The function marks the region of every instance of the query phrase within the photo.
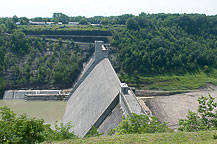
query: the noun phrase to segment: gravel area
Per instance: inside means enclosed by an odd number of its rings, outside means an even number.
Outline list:
[[[209,85],[205,88],[202,88],[197,90],[185,93],[180,94],[176,94],[168,96],[154,96],[150,97],[150,95],[148,98],[142,97],[138,98],[141,100],[142,99],[150,110],[152,114],[153,115],[158,117],[161,122],[164,121],[166,121],[167,122],[169,127],[175,129],[178,127],[178,123],[177,125],[179,119],[185,119],[186,117],[186,115],[189,110],[193,111],[197,111],[198,107],[198,103],[197,101],[198,97],[202,96],[208,96],[208,94],[215,98],[216,102],[217,100],[217,86]]]

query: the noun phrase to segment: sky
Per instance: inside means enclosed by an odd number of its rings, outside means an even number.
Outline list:
[[[39,17],[52,17],[54,12],[60,12],[65,14],[69,16],[83,16],[87,17],[100,16],[116,16],[124,14],[131,14],[138,15],[142,12],[149,14],[158,13],[197,13],[209,15],[217,15],[217,0],[2,0],[0,3],[1,4],[0,9],[0,17],[11,17],[15,15],[19,17],[26,17],[30,18]]]

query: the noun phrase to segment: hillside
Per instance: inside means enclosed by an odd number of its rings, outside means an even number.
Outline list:
[[[117,48],[118,53],[117,56],[120,66],[120,76],[122,80],[132,84],[132,86],[141,87],[149,89],[159,89],[163,90],[181,89],[195,89],[206,85],[206,81],[213,84],[217,84],[216,78],[217,58],[217,16],[210,16],[195,14],[156,14],[150,15],[142,13],[140,15],[128,19],[125,28],[120,30],[115,30],[113,33],[112,45]],[[181,86],[184,82],[189,82],[188,85]]]
[[[144,134],[133,134],[129,135],[113,136],[104,136],[87,138],[71,140],[55,142],[53,142],[51,143],[58,144],[63,144],[61,143],[68,144],[82,144],[80,143],[89,144],[93,144],[97,143],[104,144],[112,144],[116,143],[131,144],[140,144],[138,143],[145,144],[156,144],[160,143],[178,144],[183,143],[187,144],[198,143],[206,143],[213,144],[217,143],[216,134],[217,136],[217,131],[201,131],[199,132],[178,132],[164,133]],[[43,142],[45,143],[43,144],[48,144],[52,142]]]
[[[130,86],[137,87],[137,89],[172,90],[184,90],[195,89],[203,87],[209,83],[217,85],[217,16],[209,16],[198,14],[148,14],[142,13],[138,16],[128,15],[105,17],[100,17],[102,26],[82,25],[75,26],[65,25],[42,25],[44,26],[22,24],[16,27],[14,18],[1,18],[0,35],[0,93],[5,89],[34,89],[47,88],[51,89],[62,88],[70,88],[75,81],[82,68],[82,63],[85,63],[93,52],[93,47],[91,44],[84,47],[73,42],[73,40],[87,42],[92,42],[95,40],[105,40],[106,43],[111,43],[110,52],[110,59],[122,82],[127,82]],[[89,22],[96,22],[98,17],[86,19]],[[17,20],[22,20],[22,17]]]
[[[60,38],[55,40],[49,40],[44,37],[40,38],[34,37],[27,37],[22,31],[16,30],[9,34],[1,33],[0,36],[0,98],[4,89],[55,89],[70,88],[76,79],[79,74],[82,67],[82,63],[86,62],[93,52],[93,47],[91,44],[81,45],[76,44],[71,40],[64,41]]]

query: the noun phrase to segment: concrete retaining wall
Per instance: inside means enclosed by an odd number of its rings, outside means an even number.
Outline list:
[[[100,126],[98,129],[98,130],[99,133],[103,133],[104,135],[108,135],[109,130],[113,129],[119,125],[119,124],[122,120],[123,113],[119,102],[116,106],[111,112],[108,116]]]
[[[139,114],[143,114],[147,115],[147,113],[142,107],[137,99],[135,95],[131,89],[129,89],[128,92],[128,94],[123,94],[121,91],[119,98],[120,96],[120,103],[123,113],[124,116],[131,115],[132,113]]]
[[[25,99],[25,95],[43,95],[41,94],[47,95],[56,94],[60,94],[63,92],[60,90],[9,90],[4,92],[3,100],[17,100],[21,99],[19,100],[23,99],[23,100]]]

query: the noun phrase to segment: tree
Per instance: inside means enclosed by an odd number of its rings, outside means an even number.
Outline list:
[[[29,23],[29,19],[25,17],[20,17],[20,20],[19,21],[21,25],[27,25]]]
[[[67,24],[69,21],[69,17],[66,15],[62,13],[54,13],[52,19],[55,19],[51,21],[58,22],[62,22],[63,24]]]
[[[21,115],[20,117],[16,117],[16,114],[6,107],[2,107],[1,109],[0,107],[0,113],[1,117],[0,124],[0,143],[34,143],[43,142],[45,139],[43,132],[45,129],[44,121],[39,119],[31,119],[27,118],[27,115]]]
[[[109,23],[109,19],[108,18],[104,18],[99,22],[103,25],[108,25]]]
[[[80,20],[79,23],[81,25],[87,25],[88,23],[87,19],[85,18],[84,18]]]
[[[16,30],[16,31],[12,33],[11,38],[11,48],[12,52],[15,52],[20,54],[23,55],[29,52],[29,49],[30,47],[28,43],[28,39],[27,39],[25,34],[23,32]]]
[[[15,14],[12,19],[14,23],[18,22],[19,20],[19,19]]]
[[[150,118],[146,115],[138,115],[134,113],[132,113],[132,115],[125,118],[124,117],[122,121],[118,126],[118,127],[113,130],[113,133],[115,133],[119,135],[128,134],[133,134],[138,133],[136,134],[151,133],[162,132],[171,131],[167,126],[165,122],[161,124],[156,117],[152,117]]]
[[[5,25],[6,24],[1,24],[0,27],[0,34],[2,32],[3,33],[7,31],[7,29]]]
[[[45,124],[43,119],[30,118],[25,114],[18,117],[16,115],[10,108],[6,107],[0,107],[0,118],[1,116],[0,123],[0,143],[3,144],[13,143],[22,144],[31,144],[38,143],[42,142],[46,140],[60,140],[71,139],[76,138],[73,131],[71,133],[70,130],[72,127],[71,123],[66,123],[65,126],[62,122],[59,127],[56,123],[55,126],[55,130],[51,129],[49,124]]]
[[[139,29],[139,27],[138,23],[135,19],[134,17],[130,18],[126,21],[127,28],[130,30],[135,30]]]
[[[131,14],[125,14],[120,16],[117,18],[117,23],[122,25],[126,24],[126,21],[130,18],[134,16]]]
[[[195,112],[189,111],[187,115],[187,119],[186,120],[182,119],[180,119],[178,123],[179,123],[179,130],[183,131],[187,131],[189,132],[203,130],[217,129],[217,110],[216,112],[217,103],[213,101],[215,100],[214,99],[210,94],[208,98],[203,96],[199,97],[198,100],[199,104],[198,108],[197,113]]]
[[[16,28],[16,24],[10,19],[7,19],[6,22],[6,24],[5,24],[9,32],[10,32],[14,29]]]

